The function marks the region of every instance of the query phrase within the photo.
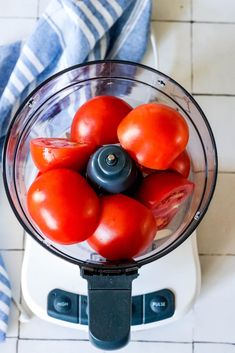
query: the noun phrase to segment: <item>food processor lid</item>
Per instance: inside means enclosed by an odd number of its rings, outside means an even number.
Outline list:
[[[9,201],[19,221],[29,234],[48,250],[64,259],[91,270],[114,271],[127,271],[141,266],[149,262],[154,261],[172,251],[190,236],[202,219],[207,210],[215,188],[217,172],[217,157],[216,146],[212,131],[204,114],[193,97],[176,82],[163,73],[140,64],[115,60],[111,61],[98,61],[72,67],[55,75],[43,83],[35,90],[30,95],[18,110],[9,127],[5,143],[3,155],[3,174],[5,187]],[[81,97],[88,91],[92,94],[118,95],[133,105],[154,101],[168,104],[181,112],[189,123],[192,143],[189,147],[192,152],[192,161],[201,159],[200,163],[193,164],[192,179],[198,186],[201,182],[200,195],[194,195],[184,211],[184,224],[177,225],[173,233],[158,240],[157,248],[153,248],[142,256],[129,261],[107,262],[94,252],[89,260],[78,258],[76,254],[77,246],[67,247],[48,241],[32,223],[23,202],[30,178],[25,174],[28,169],[32,168],[32,163],[27,153],[29,141],[36,133],[51,132],[52,126],[56,126],[56,135],[61,128],[61,116],[55,125],[57,117],[61,115],[60,104],[65,109],[69,108],[70,101],[78,100],[82,103]],[[85,253],[91,253],[90,249],[82,243],[79,250]],[[68,131],[63,127],[62,135]],[[198,146],[198,150],[195,154],[193,150]]]

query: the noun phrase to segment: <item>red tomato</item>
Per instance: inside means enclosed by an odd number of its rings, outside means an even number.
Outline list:
[[[118,125],[123,118],[132,110],[131,106],[121,99],[116,97],[110,96],[98,96],[91,99],[85,103],[80,107],[76,113],[72,123],[71,130],[71,139],[75,141],[79,141],[87,143],[91,143],[96,146],[100,145],[116,143],[118,142],[117,133],[117,129]]]
[[[27,204],[29,213],[35,223],[45,236],[54,241],[63,244],[71,244],[83,241],[92,235],[98,224],[100,212],[100,207],[98,197],[82,176],[72,170],[66,169],[54,169],[47,172],[36,178],[30,187],[27,194]]]
[[[161,104],[150,103],[141,105],[131,111],[121,122],[118,127],[118,136],[120,143],[138,163],[148,168],[155,169],[167,169],[173,161],[185,148],[187,144],[189,136],[189,130],[186,122],[182,115],[172,108]]]
[[[78,171],[82,170],[85,166],[90,156],[94,151],[94,147],[84,143],[78,143],[70,141],[64,138],[35,138],[30,141],[30,150],[32,158],[37,168],[42,172],[52,169],[59,168],[65,168],[72,169]]]
[[[186,150],[185,150],[177,157],[169,167],[168,169],[177,171],[179,173],[182,175],[186,178],[189,176],[190,170],[190,158]]]
[[[137,193],[137,199],[143,203],[146,206],[151,209],[157,221],[158,229],[162,229],[169,223],[176,213],[175,210],[177,211],[179,207],[193,192],[194,188],[194,184],[190,181],[185,178],[181,175],[175,172],[168,171],[166,172],[161,172],[149,175],[144,179]]]
[[[130,259],[143,253],[149,248],[156,234],[156,222],[150,210],[137,201],[121,194],[114,195],[101,197],[101,216],[99,225],[92,236],[88,240],[89,245],[102,256],[109,260],[117,260]]]

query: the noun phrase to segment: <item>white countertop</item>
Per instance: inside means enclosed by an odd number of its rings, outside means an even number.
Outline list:
[[[202,286],[201,293],[193,309],[182,319],[172,324],[147,331],[133,333],[131,342],[122,352],[138,353],[143,351],[163,353],[209,353],[235,353],[235,179],[235,20],[235,0],[153,0],[154,6],[152,26],[158,42],[159,58],[159,69],[174,78],[193,94],[203,109],[213,129],[217,143],[219,156],[219,174],[216,192],[208,212],[198,230],[198,242],[202,272]],[[49,324],[35,317],[29,323],[23,324],[18,321],[19,312],[12,306],[9,328],[6,343],[0,345],[0,353],[48,353],[99,352],[87,340],[87,334]],[[3,255],[11,280],[14,294],[20,301],[20,274],[24,248],[23,231],[10,210],[1,184],[0,189],[0,250]],[[46,6],[47,0],[0,0],[0,45],[27,36],[35,25],[37,18]]]

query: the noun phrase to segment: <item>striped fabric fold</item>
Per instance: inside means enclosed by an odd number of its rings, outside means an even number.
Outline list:
[[[16,43],[0,47],[0,76],[3,83],[0,83],[0,132],[1,146],[10,120],[17,108],[33,88],[53,74],[70,66],[88,61],[110,58],[140,62],[146,50],[149,32],[151,13],[151,0],[52,0],[37,25],[35,30],[25,43]]]
[[[6,272],[2,257],[0,255],[0,342],[4,341],[6,337],[6,333],[7,329],[9,314],[11,299],[11,287],[7,272]]]

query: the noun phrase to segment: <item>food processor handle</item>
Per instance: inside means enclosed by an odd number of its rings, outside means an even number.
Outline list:
[[[131,311],[132,304],[131,297],[132,282],[138,275],[137,270],[128,273],[118,274],[104,273],[94,274],[89,270],[81,269],[81,274],[88,282],[88,315],[89,333],[90,341],[98,348],[105,350],[112,350],[124,347],[128,342],[130,337]]]

